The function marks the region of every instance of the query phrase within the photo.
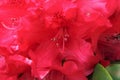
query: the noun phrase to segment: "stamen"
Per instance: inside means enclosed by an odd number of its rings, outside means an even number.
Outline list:
[[[59,43],[56,43],[57,48],[59,45]]]
[[[60,52],[64,53],[65,46],[67,41],[68,41],[69,35],[66,28],[64,27],[62,27],[55,36],[56,37],[54,37],[50,40],[56,43],[54,44],[58,47],[59,46],[60,47],[61,46],[62,47],[62,51]],[[62,46],[60,43],[62,42]],[[61,40],[62,40],[63,41],[61,41]]]
[[[53,41],[56,41],[58,39],[54,37],[55,38],[50,39]]]

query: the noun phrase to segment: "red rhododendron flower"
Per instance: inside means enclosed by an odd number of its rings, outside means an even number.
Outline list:
[[[81,41],[79,41],[75,40],[77,41],[71,41],[70,44],[66,45],[68,46],[64,48],[64,52],[59,49],[55,44],[51,42],[51,43],[46,43],[46,44],[42,45],[38,48],[37,52],[33,53],[31,53],[31,55],[33,62],[33,71],[34,75],[39,76],[41,77],[39,78],[43,78],[46,74],[52,70],[56,70],[63,73],[63,75],[64,75],[68,76],[65,78],[70,78],[71,76],[73,80],[78,80],[83,77],[85,80],[85,76],[86,76],[91,73],[92,70],[97,61],[97,57],[96,59],[93,53],[92,50],[92,49],[89,43],[79,40]],[[46,48],[46,45],[47,44],[48,46],[48,48]],[[90,61],[88,60],[91,59]],[[50,77],[52,77],[51,75]]]
[[[119,12],[120,7],[118,6],[120,2],[117,0],[2,0],[0,3],[0,53],[1,57],[0,58],[0,79],[3,80],[35,80],[33,79],[40,80],[87,80],[86,76],[90,75],[93,71],[95,65],[103,58],[107,58],[111,60],[111,54],[113,60],[119,60],[119,48],[118,50],[119,42],[119,34],[113,35],[115,32],[119,33]],[[108,62],[103,59],[101,62],[106,65],[109,61]],[[105,40],[104,39],[107,35],[107,39]],[[106,54],[103,56],[100,54]],[[114,12],[117,10],[118,12]],[[96,54],[94,53],[96,50]],[[115,50],[113,51],[110,50]]]
[[[120,12],[119,11],[117,12],[112,16],[110,17],[112,18],[110,18],[113,25],[113,27],[103,33],[100,38],[98,43],[98,47],[104,58],[110,60],[120,60],[120,57],[119,50],[120,52],[119,47],[120,42],[119,39],[120,27],[119,29],[120,22],[119,24],[120,18]]]

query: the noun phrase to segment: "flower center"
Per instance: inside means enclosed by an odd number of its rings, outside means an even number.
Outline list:
[[[56,35],[51,39],[54,43],[55,41],[55,43],[57,47],[61,47],[62,51],[64,52],[65,47],[66,43],[67,42],[68,42],[69,37],[70,37],[66,28],[67,27],[64,27],[60,28],[60,29]]]

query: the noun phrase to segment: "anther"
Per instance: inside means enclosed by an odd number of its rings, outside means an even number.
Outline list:
[[[53,41],[56,41],[58,39],[54,37],[55,38],[50,39]]]
[[[59,43],[56,43],[57,48],[59,45]]]

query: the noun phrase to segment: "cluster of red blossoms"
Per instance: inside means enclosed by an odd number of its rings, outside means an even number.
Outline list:
[[[0,80],[88,80],[86,77],[92,73],[95,66],[99,61],[105,66],[111,61],[120,60],[120,48],[119,50],[120,44],[120,0],[0,0]]]

